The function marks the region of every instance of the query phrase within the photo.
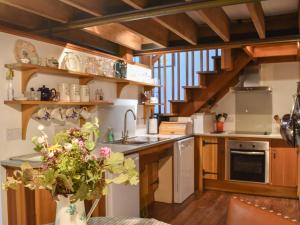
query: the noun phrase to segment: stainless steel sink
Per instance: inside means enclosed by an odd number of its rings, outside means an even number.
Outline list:
[[[141,145],[150,144],[166,140],[169,138],[150,137],[144,136],[140,136],[138,137],[134,137],[130,138],[124,143],[123,144],[122,140],[117,140],[113,142],[112,142],[108,144],[113,144],[130,145]]]
[[[130,145],[140,145],[147,144],[150,142],[145,141],[129,140],[125,142],[122,142],[122,140],[119,140],[115,141],[109,144],[115,144]]]

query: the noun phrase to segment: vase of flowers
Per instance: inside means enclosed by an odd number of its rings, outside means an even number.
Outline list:
[[[93,200],[97,203],[102,196],[107,194],[107,186],[112,183],[119,184],[123,184],[136,185],[139,181],[134,161],[130,158],[126,159],[122,153],[114,153],[107,147],[96,149],[96,142],[99,136],[99,128],[97,120],[95,123],[86,123],[80,128],[73,128],[62,131],[56,134],[51,145],[48,142],[48,137],[40,127],[42,135],[31,139],[35,146],[34,150],[40,153],[42,157],[42,167],[39,169],[33,169],[29,163],[24,163],[19,170],[15,171],[12,177],[8,177],[6,182],[3,185],[4,189],[12,188],[15,189],[21,184],[33,190],[44,189],[49,190],[57,203],[57,207],[55,225],[86,225],[88,219],[91,212],[86,215],[84,208],[84,200]],[[112,174],[112,178],[109,179],[105,177],[106,172]],[[96,207],[93,205],[92,210]]]

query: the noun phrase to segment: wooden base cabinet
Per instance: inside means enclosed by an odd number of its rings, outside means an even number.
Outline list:
[[[293,148],[285,147],[274,147],[276,148],[271,148],[271,183],[272,185],[290,187],[295,187],[297,186],[298,178],[298,160],[297,149]]]
[[[217,179],[218,177],[218,138],[212,137],[203,137],[201,140],[201,149],[200,149],[202,157],[202,164],[203,174],[203,178],[208,179]]]

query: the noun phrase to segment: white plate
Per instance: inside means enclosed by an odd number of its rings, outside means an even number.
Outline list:
[[[66,52],[66,54],[63,59],[61,67],[63,69],[69,70],[71,71],[82,72],[81,69],[81,62],[79,56],[78,56],[71,52]]]

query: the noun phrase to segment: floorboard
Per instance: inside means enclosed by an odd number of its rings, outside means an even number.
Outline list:
[[[300,221],[300,211],[299,202],[294,199],[290,199],[266,197],[250,195],[229,193],[214,191],[207,191],[200,194],[195,194],[188,199],[182,204],[170,204],[154,202],[149,208],[149,216],[173,225],[225,225],[226,222],[227,208],[231,197],[236,196],[271,210],[282,213],[284,215],[297,220]]]

